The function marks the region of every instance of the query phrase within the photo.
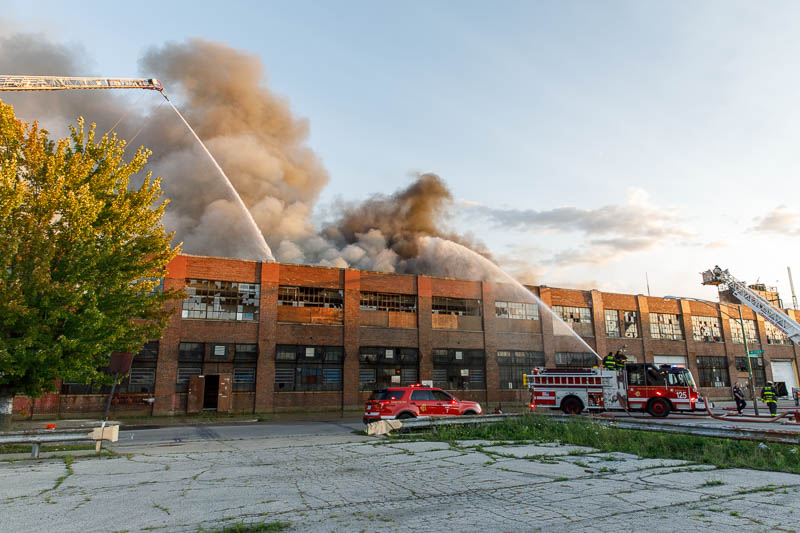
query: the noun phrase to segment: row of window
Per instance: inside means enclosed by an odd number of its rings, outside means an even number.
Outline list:
[[[276,350],[274,391],[278,392],[342,390],[343,348],[293,345],[279,345]],[[361,347],[359,355],[359,390],[371,390],[396,385],[409,385],[418,382],[419,355],[417,349],[407,348]],[[434,386],[452,390],[485,389],[485,356],[483,350],[435,349],[433,353]],[[544,352],[500,350],[497,354],[500,389],[522,389],[522,375],[545,365]],[[134,357],[130,374],[117,388],[120,393],[154,393],[158,348],[158,342],[150,342]],[[258,353],[256,344],[235,344],[233,352],[233,391],[254,392]],[[190,376],[201,374],[205,351],[204,343],[181,342],[179,346],[178,371],[176,392],[186,392]],[[697,356],[698,384],[702,387],[731,387],[731,382],[727,358],[723,356]],[[556,352],[555,357],[556,366],[564,368],[583,368],[598,365],[597,359],[592,353],[578,352]],[[108,393],[111,387],[102,385],[88,385],[65,382],[62,386],[62,394]],[[751,357],[750,361],[756,387],[763,387],[766,381],[763,357]],[[228,344],[211,343],[209,359],[225,359]],[[735,357],[735,369],[740,372],[748,372],[748,360],[744,357]]]
[[[189,279],[186,286],[187,298],[183,301],[182,317],[189,319],[256,321],[259,315],[260,284]],[[343,308],[343,291],[338,289],[292,286],[280,286],[278,290],[278,306]],[[417,299],[415,295],[363,291],[360,296],[360,310],[417,312]],[[605,309],[606,337],[639,338],[637,311]],[[587,307],[553,306],[552,310],[555,316],[581,336],[594,337],[591,309]],[[650,331],[652,339],[669,340],[685,340],[680,314],[650,313]],[[481,300],[432,296],[432,313],[465,316],[481,316]],[[499,301],[495,303],[495,317],[539,321],[539,309],[536,303],[507,302]],[[723,342],[719,317],[692,316],[693,340],[700,342]],[[765,323],[768,344],[790,344],[789,340],[784,333],[770,323]],[[744,335],[749,343],[760,344],[754,320],[744,320]],[[729,319],[733,343],[743,343],[742,327],[738,319]]]

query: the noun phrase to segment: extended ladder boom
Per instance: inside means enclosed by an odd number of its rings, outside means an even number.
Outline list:
[[[791,340],[800,345],[800,325],[777,307],[731,275],[728,270],[722,270],[718,265],[714,269],[703,272],[703,285],[716,285],[725,284],[740,301],[785,333]]]
[[[155,90],[163,93],[163,87],[157,79],[116,78],[73,77],[55,76],[5,75],[0,75],[0,91],[47,91],[81,89],[144,89]]]

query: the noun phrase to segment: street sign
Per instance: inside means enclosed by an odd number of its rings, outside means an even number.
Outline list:
[[[760,355],[764,354],[764,350],[763,349],[761,350],[750,350],[748,351],[749,355]]]

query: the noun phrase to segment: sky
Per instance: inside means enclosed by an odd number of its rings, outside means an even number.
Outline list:
[[[662,296],[677,295],[716,300],[716,288],[700,286],[700,272],[718,264],[740,279],[777,286],[786,306],[792,306],[786,266],[795,268],[800,281],[800,207],[797,203],[800,127],[798,104],[800,35],[796,28],[800,7],[796,2],[679,1],[397,2],[140,2],[102,7],[100,3],[2,0],[0,37],[27,32],[74,49],[95,76],[149,76],[140,69],[140,59],[149,48],[198,37],[258,56],[265,69],[264,85],[288,100],[292,113],[309,121],[308,142],[330,177],[313,210],[320,222],[339,200],[361,201],[376,193],[389,194],[408,185],[415,173],[434,172],[446,182],[455,199],[447,225],[484,243],[499,265],[523,281],[543,285]]]

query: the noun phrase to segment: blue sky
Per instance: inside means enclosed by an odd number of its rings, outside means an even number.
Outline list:
[[[457,200],[452,226],[484,240],[502,265],[516,273],[531,272],[538,283],[644,294],[647,271],[653,295],[680,294],[714,299],[714,289],[700,287],[698,272],[719,263],[741,278],[778,286],[787,305],[791,300],[785,266],[794,266],[800,278],[800,206],[796,203],[800,121],[796,57],[800,57],[799,4],[788,2],[403,2],[141,2],[122,4],[5,1],[0,32],[42,32],[43,38],[80,47],[92,67],[88,75],[138,76],[138,59],[148,47],[198,36],[259,55],[267,71],[267,85],[290,100],[293,111],[311,122],[310,144],[332,176],[318,207],[322,208],[336,198],[362,199],[373,193],[389,193],[407,184],[413,171],[434,171],[445,179]]]

